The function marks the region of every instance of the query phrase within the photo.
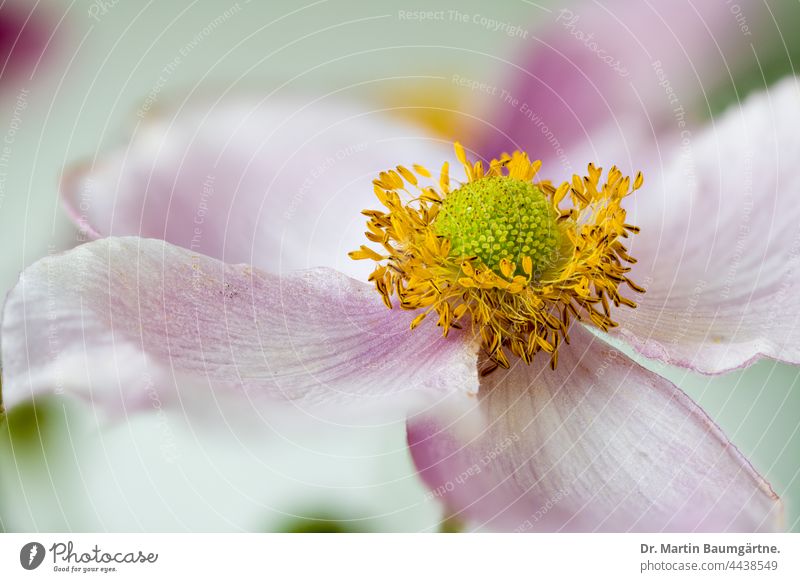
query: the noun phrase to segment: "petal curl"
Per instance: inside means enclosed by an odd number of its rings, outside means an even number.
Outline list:
[[[354,403],[367,404],[478,391],[474,347],[461,336],[444,339],[433,325],[409,332],[412,314],[386,308],[370,286],[324,268],[281,277],[241,265],[230,265],[157,240],[130,237],[104,239],[83,245],[64,254],[43,259],[25,271],[6,301],[2,329],[3,397],[7,407],[41,392],[73,393],[113,411],[149,408],[155,399],[165,403],[193,400],[192,390],[217,394],[232,390],[253,401],[290,400],[308,406]]]
[[[705,373],[720,373],[745,366],[764,356],[795,364],[800,363],[800,236],[797,229],[800,216],[797,194],[800,189],[797,161],[800,157],[800,140],[795,129],[800,123],[800,92],[796,78],[791,78],[733,108],[699,135],[686,139],[660,181],[633,197],[630,221],[643,229],[631,242],[631,255],[638,259],[631,278],[647,289],[635,310],[617,309],[618,335],[646,356]]]
[[[578,325],[571,331],[572,344],[564,346],[557,371],[551,372],[542,357],[529,366],[518,364],[508,371],[496,371],[481,381],[480,404],[487,422],[483,431],[469,437],[454,422],[449,425],[436,414],[419,415],[409,421],[407,431],[413,459],[434,497],[440,497],[452,512],[478,526],[511,531],[561,530],[602,531],[757,531],[778,529],[782,510],[777,496],[698,406],[667,380],[646,370]]]
[[[451,158],[451,145],[435,141],[418,126],[397,121],[384,112],[338,102],[329,98],[306,102],[298,99],[239,95],[224,97],[217,102],[196,97],[175,108],[146,114],[127,144],[102,153],[96,160],[73,166],[62,181],[62,193],[68,212],[89,237],[134,235],[160,239],[230,263],[245,263],[276,272],[324,265],[366,280],[370,266],[347,259],[347,253],[364,242],[364,218],[359,212],[375,205],[372,181],[378,173],[400,164],[436,162]]]

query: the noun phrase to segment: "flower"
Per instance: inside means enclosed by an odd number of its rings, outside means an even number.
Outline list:
[[[621,283],[640,293],[644,290],[628,279],[626,263],[635,263],[619,239],[639,230],[626,222],[622,199],[641,187],[644,178],[639,173],[633,182],[613,166],[601,187],[602,169],[589,164],[587,174],[555,187],[548,181],[534,182],[542,161],[531,162],[522,151],[493,160],[485,171],[482,161],[468,162],[464,148],[456,142],[455,151],[468,180],[451,192],[448,162],[444,162],[439,178],[440,194],[433,186],[421,187],[416,175],[403,166],[382,173],[374,182],[376,195],[389,212],[363,210],[369,218],[367,239],[384,247],[385,256],[364,245],[349,254],[355,260],[370,259],[379,263],[368,279],[374,282],[388,308],[392,308],[391,296],[396,293],[404,310],[420,310],[410,325],[414,330],[432,310],[437,312],[444,337],[466,317],[480,338],[483,349],[491,364],[481,372],[485,374],[498,366],[509,368],[508,351],[528,364],[539,350],[549,353],[551,368],[556,369],[560,340],[567,340],[572,318],[583,316],[605,331],[617,324],[610,318],[609,299],[616,305],[636,306],[617,291]],[[401,199],[410,186],[419,192],[405,205]],[[431,178],[430,172],[421,165],[413,165],[421,178]],[[572,206],[559,208],[569,192]]]
[[[17,78],[32,78],[42,59],[48,56],[48,49],[52,43],[58,27],[52,22],[52,18],[40,7],[31,7],[12,2],[3,4],[0,10],[0,89],[7,90]]]
[[[446,338],[428,321],[409,331],[418,313],[388,309],[345,253],[362,244],[356,216],[367,205],[372,174],[400,163],[445,160],[450,154],[436,139],[376,114],[323,101],[305,105],[244,99],[184,105],[172,119],[152,119],[130,144],[69,175],[63,188],[69,210],[90,236],[107,236],[27,268],[5,304],[2,334],[4,397],[9,406],[56,387],[112,409],[146,407],[146,394],[156,388],[163,403],[188,400],[199,387],[240,394],[261,408],[279,399],[310,407],[381,402],[415,411],[407,426],[410,450],[421,476],[453,514],[480,526],[508,530],[779,530],[781,505],[773,491],[698,406],[667,380],[644,368],[574,321],[554,371],[543,357],[509,358],[510,368],[479,377],[477,349],[468,330],[451,329]],[[797,83],[791,78],[691,137],[691,152],[660,169],[657,152],[637,141],[648,125],[625,124],[648,180],[648,195],[631,197],[626,211],[644,231],[628,250],[639,260],[629,276],[647,289],[636,310],[615,310],[616,336],[650,357],[708,372],[723,372],[766,356],[799,363],[796,321],[782,314],[796,312],[796,246],[790,242],[797,145],[792,129],[799,113]],[[510,265],[495,265],[505,277],[535,276],[521,255]],[[735,228],[747,196],[757,190],[760,197],[749,206],[747,233]],[[591,121],[595,140],[607,139],[605,115]],[[547,146],[525,150],[572,159],[575,154]],[[656,145],[680,151],[670,131]],[[515,116],[504,126],[513,136],[521,124]],[[581,92],[557,92],[567,103]],[[482,149],[491,146],[489,138],[476,140]],[[325,265],[302,272],[292,268]],[[453,238],[461,231],[444,226]]]

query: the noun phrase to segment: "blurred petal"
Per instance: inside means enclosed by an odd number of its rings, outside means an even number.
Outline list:
[[[664,3],[606,0],[562,2],[547,15],[541,13],[544,29],[526,45],[528,49],[512,70],[504,99],[492,98],[495,103],[478,140],[482,153],[490,157],[503,150],[523,149],[568,173],[581,169],[589,160],[571,155],[588,144],[595,153],[590,160],[606,164],[609,145],[618,157],[610,162],[628,170],[628,158],[633,157],[633,167],[643,146],[637,136],[644,131],[650,135],[644,152],[654,152],[656,135],[675,128],[679,116],[685,121],[706,108],[706,93],[725,81],[730,83],[731,67],[753,59],[751,49],[728,3],[679,0]],[[746,12],[751,30],[771,18],[768,8]]]
[[[93,408],[51,397],[37,398],[36,407],[22,404],[0,420],[0,518],[5,531],[174,532],[280,531],[294,526],[302,519],[346,519],[347,529],[374,531],[417,531],[436,527],[442,508],[427,497],[403,444],[404,422],[377,423],[366,426],[326,422],[283,406],[257,411],[240,399],[225,399],[210,423],[180,409],[158,410],[106,426]],[[325,522],[313,521],[317,526],[325,527]]]
[[[643,230],[631,243],[631,254],[639,260],[631,279],[647,288],[647,293],[637,299],[640,308],[617,310],[618,334],[646,356],[706,373],[720,373],[746,365],[763,356],[800,364],[800,235],[797,228],[800,218],[797,194],[800,189],[797,161],[800,157],[800,139],[795,128],[800,124],[800,93],[795,79],[789,79],[727,113],[700,135],[687,141],[666,171],[662,183],[652,184],[633,197],[630,220]]]
[[[46,6],[15,2],[3,2],[0,6],[0,88],[5,89],[14,77],[32,76],[50,42],[54,27]]]
[[[499,370],[482,379],[480,404],[489,424],[469,441],[431,413],[409,421],[408,437],[415,464],[434,495],[443,499],[450,509],[478,526],[514,531],[545,530],[677,531],[692,530],[756,531],[777,529],[781,507],[776,495],[699,407],[669,381],[641,367],[578,325],[571,331],[571,345],[565,345],[555,373],[547,367],[547,358],[539,358],[530,366],[518,364],[508,371]]]
[[[349,260],[346,253],[362,244],[365,218],[359,212],[376,204],[371,182],[379,172],[400,164],[429,163],[440,164],[451,156],[451,145],[435,141],[415,125],[402,123],[379,111],[322,100],[305,103],[297,99],[236,96],[214,102],[197,98],[182,105],[178,110],[161,111],[143,121],[128,144],[101,154],[93,163],[74,166],[67,174],[61,188],[69,213],[92,237],[134,235],[160,239],[232,263],[243,262],[276,272],[323,265],[365,279],[370,266]]]
[[[422,326],[412,334],[408,329],[413,313],[387,310],[372,288],[326,268],[281,277],[240,265],[229,265],[160,241],[132,238],[106,238],[42,260],[26,270],[6,301],[2,330],[3,396],[7,407],[41,392],[72,393],[115,411],[151,407],[154,400],[165,403],[188,402],[206,392],[235,391],[251,401],[290,400],[306,405],[395,402],[398,398],[435,397],[478,391],[474,348],[456,334],[445,340],[434,326]]]

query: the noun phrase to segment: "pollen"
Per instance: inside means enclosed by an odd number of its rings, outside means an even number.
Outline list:
[[[612,306],[637,307],[633,301],[621,294],[624,288],[641,294],[645,290],[627,278],[633,260],[622,241],[640,230],[627,222],[622,200],[643,185],[641,172],[632,181],[613,166],[602,179],[603,170],[589,163],[586,174],[556,186],[548,180],[538,180],[541,161],[531,161],[526,153],[504,154],[485,165],[482,161],[470,162],[463,147],[456,142],[455,149],[466,179],[452,186],[449,165],[445,161],[436,179],[424,166],[400,167],[381,173],[374,182],[374,192],[384,209],[362,211],[368,217],[366,238],[380,249],[365,245],[348,255],[355,260],[372,260],[377,264],[370,277],[386,306],[419,312],[410,324],[412,330],[433,314],[445,337],[454,328],[468,327],[479,341],[486,356],[482,374],[509,365],[513,357],[529,364],[539,351],[547,353],[553,370],[557,366],[559,349],[569,341],[569,329],[574,320],[588,323],[606,331],[618,325],[612,318]]]

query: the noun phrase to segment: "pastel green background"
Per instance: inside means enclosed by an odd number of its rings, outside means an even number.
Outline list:
[[[18,82],[30,91],[13,147],[13,164],[6,177],[6,194],[0,201],[0,292],[10,290],[20,270],[40,257],[73,244],[75,232],[58,205],[57,188],[63,166],[79,159],[91,159],[106,146],[121,142],[148,94],[155,94],[156,108],[173,96],[212,87],[264,90],[279,88],[318,94],[334,91],[373,103],[389,98],[380,79],[408,75],[410,85],[451,92],[453,72],[492,80],[494,57],[513,58],[524,48],[524,41],[478,27],[450,22],[414,23],[397,19],[398,10],[456,10],[521,24],[534,33],[544,18],[537,5],[519,0],[487,3],[481,0],[384,2],[292,1],[143,2],[122,0],[116,2],[48,2],[55,22],[63,17],[55,52],[33,79]],[[158,448],[158,420],[141,418],[122,429],[97,428],[91,410],[57,400],[36,409],[16,409],[0,432],[0,530],[120,529],[125,530],[305,529],[410,530],[437,529],[439,512],[415,477],[404,446],[403,423],[390,420],[368,440],[346,431],[307,436],[285,426],[285,448],[271,445],[262,452],[281,476],[268,475],[256,486],[246,457],[230,457],[215,434],[200,436],[180,419],[172,419],[176,441],[184,450],[180,468],[164,463]],[[711,378],[654,365],[698,401],[786,501],[788,529],[800,530],[800,369],[764,361],[744,371]],[[788,48],[772,33],[752,39],[765,69],[745,71],[736,79],[739,96],[791,72],[791,59],[798,57],[796,2],[774,2],[776,12],[792,9],[780,21],[787,31]],[[161,84],[162,71],[205,27],[222,17]],[[11,119],[17,91],[5,89],[0,127]],[[735,93],[726,89],[710,96],[717,111],[734,102]],[[298,525],[298,517],[329,518],[339,523],[316,521]],[[336,472],[346,476],[346,485],[330,485]]]

